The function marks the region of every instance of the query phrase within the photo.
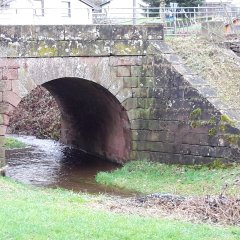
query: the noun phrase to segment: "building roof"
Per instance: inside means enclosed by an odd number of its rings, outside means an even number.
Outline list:
[[[94,9],[100,8],[98,6],[88,0],[78,0],[89,6],[90,7],[92,7]]]
[[[107,0],[103,2],[99,5],[102,6],[103,6],[110,3],[112,0]]]
[[[0,4],[1,6],[5,6],[14,1],[15,0],[0,0]]]
[[[88,0],[78,0],[89,6],[90,7],[94,8],[98,8],[97,5],[92,2]],[[0,5],[2,6],[7,5],[12,2],[16,0],[0,0]]]

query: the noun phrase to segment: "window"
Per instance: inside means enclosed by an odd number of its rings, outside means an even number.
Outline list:
[[[34,0],[34,4],[35,14],[37,16],[44,16],[44,0]]]
[[[61,1],[61,5],[62,17],[71,17],[71,2],[67,1]]]

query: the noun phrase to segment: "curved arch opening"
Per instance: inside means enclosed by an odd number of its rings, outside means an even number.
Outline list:
[[[53,95],[57,102],[61,113],[61,135],[60,139],[62,143],[74,146],[83,150],[91,154],[95,154],[116,162],[121,163],[128,160],[130,152],[131,139],[130,126],[128,117],[126,111],[118,100],[110,92],[100,85],[84,79],[74,78],[62,78],[47,82],[42,85],[44,87]]]

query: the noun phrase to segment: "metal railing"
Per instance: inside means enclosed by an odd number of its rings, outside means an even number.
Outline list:
[[[29,24],[36,25],[45,25],[88,24],[124,24],[128,25],[135,24],[163,24],[165,28],[165,34],[170,35],[196,34],[200,32],[204,22],[219,22],[222,29],[226,23],[232,25],[233,19],[240,17],[240,8],[212,7],[180,8],[159,8],[144,7],[140,8],[116,8],[118,9],[108,8],[95,9],[87,8],[74,8],[70,9],[62,8],[19,8],[15,9],[11,8],[0,8],[0,25],[25,25]]]
[[[160,23],[164,25],[166,35],[179,35],[196,34],[202,31],[205,26],[201,23],[208,22],[219,22],[218,26],[224,31],[225,24],[232,24],[233,19],[240,17],[240,8],[228,9],[224,7],[214,7],[178,8],[174,9],[170,8],[152,8],[149,7],[145,8],[141,8],[133,9],[104,9],[99,13],[93,13],[93,19],[94,23],[107,24],[143,24]],[[215,27],[217,26],[215,23]]]

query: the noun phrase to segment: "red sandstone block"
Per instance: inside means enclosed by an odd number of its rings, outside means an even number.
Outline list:
[[[129,66],[134,65],[134,62],[128,59],[119,59],[117,64],[119,65],[117,66]]]
[[[133,56],[129,57],[125,56],[127,57],[111,57],[110,60],[110,65],[115,66],[133,66],[142,65],[142,57],[138,56]]]
[[[11,88],[12,86],[11,90],[16,93],[16,94],[21,95],[21,85],[19,80],[12,80],[11,83]]]
[[[0,102],[0,114],[8,114],[6,115],[12,114],[12,113],[15,109],[16,108],[9,103],[4,102]]]
[[[4,142],[5,138],[4,136],[0,136],[0,147],[2,147],[4,145],[5,141]]]
[[[6,158],[5,157],[5,147],[1,147],[0,150],[0,159]]]
[[[0,114],[0,125],[8,125],[9,123],[9,121],[10,117],[8,115],[4,114]]]
[[[11,81],[5,80],[0,80],[0,90],[3,91],[11,91],[12,87]]]
[[[7,126],[5,125],[0,125],[0,136],[4,136],[6,134]]]
[[[2,79],[5,80],[17,80],[18,78],[18,69],[3,69]]]
[[[122,60],[124,59],[119,58],[118,64],[121,65],[130,65],[128,66],[132,65],[136,66],[138,65],[142,65],[142,58],[141,56],[138,56],[134,57],[127,57],[129,58]]]
[[[117,67],[117,76],[120,77],[130,77],[131,75],[131,67],[129,66],[121,66]]]
[[[20,67],[19,65],[15,60],[11,59],[1,59],[0,62],[0,68],[3,68],[16,69]]]
[[[21,101],[21,97],[20,97],[15,93],[11,91],[6,91],[4,92],[3,93],[3,102],[5,102],[9,103],[14,106],[16,107],[19,103]]]
[[[4,158],[0,158],[0,176],[5,176],[6,173],[5,170],[6,172],[5,168],[6,164],[5,160],[5,156]]]

